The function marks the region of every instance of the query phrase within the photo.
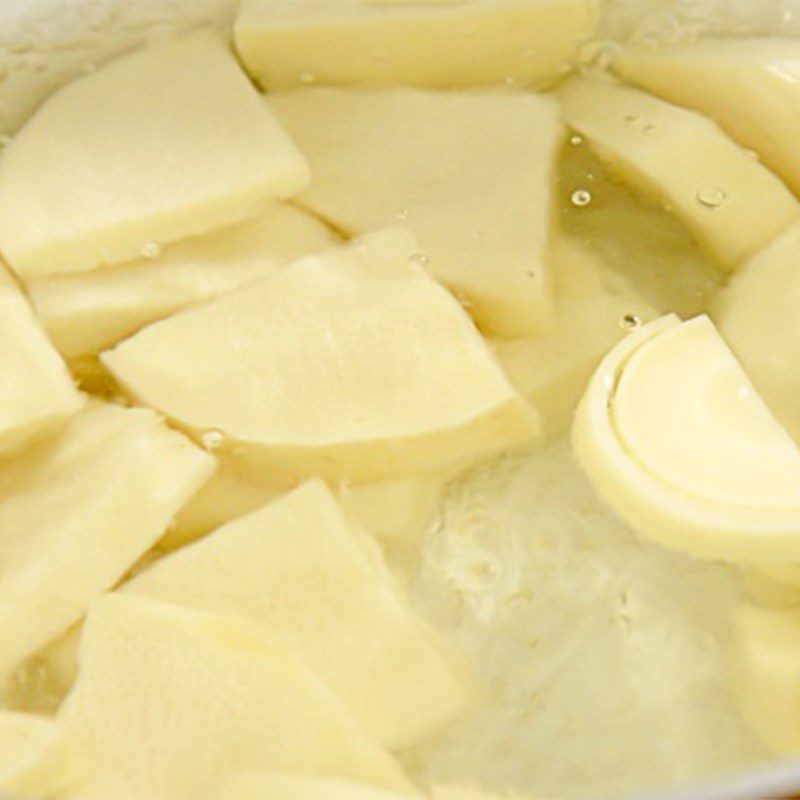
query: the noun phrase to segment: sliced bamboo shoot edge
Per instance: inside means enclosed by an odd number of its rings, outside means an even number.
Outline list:
[[[738,362],[705,315],[683,323],[671,314],[634,331],[608,354],[594,375],[576,413],[573,429],[573,443],[578,459],[600,495],[638,532],[667,546],[701,556],[752,566],[800,563],[800,451],[759,398]]]

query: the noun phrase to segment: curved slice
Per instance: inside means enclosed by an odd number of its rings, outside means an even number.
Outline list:
[[[290,481],[315,475],[332,480],[365,481],[430,470],[464,458],[480,458],[531,439],[537,427],[529,406],[516,394],[463,309],[451,295],[415,265],[417,241],[403,229],[388,229],[321,256],[304,258],[277,275],[151,325],[101,357],[112,373],[140,399],[194,430],[217,429],[226,435],[243,467]]]
[[[572,437],[578,457],[599,493],[641,534],[697,555],[750,564],[800,560],[800,451],[758,397],[749,380],[706,316],[682,324],[675,315],[658,319],[627,338],[608,355],[595,374],[576,414]]]

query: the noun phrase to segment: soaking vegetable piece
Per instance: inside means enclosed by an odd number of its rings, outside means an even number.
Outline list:
[[[274,276],[151,325],[101,357],[113,374],[138,397],[183,424],[202,431],[220,430],[243,468],[289,481],[315,475],[334,480],[369,481],[433,469],[463,458],[478,459],[530,440],[537,429],[533,412],[513,390],[465,312],[447,291],[414,265],[420,247],[406,230],[391,229],[367,236],[346,248],[302,259]]]
[[[690,44],[667,49],[633,48],[620,51],[614,59],[613,68],[626,80],[643,87],[674,103],[695,109],[709,116],[742,145],[755,151],[767,165],[779,175],[795,193],[800,192],[800,160],[798,156],[798,139],[800,127],[800,42],[790,37],[756,38],[731,37],[715,39],[709,38]]]
[[[306,484],[252,514],[229,523],[202,540],[164,558],[125,585],[123,591],[204,610],[239,615],[258,624],[283,641],[307,661],[374,738],[391,748],[407,746],[449,721],[464,707],[467,692],[464,682],[439,642],[417,620],[405,600],[401,597],[374,544],[351,529],[332,493],[319,480]]]
[[[74,385],[70,373],[35,318],[27,301],[3,266],[0,265],[0,372],[2,379],[0,390],[0,452],[16,450],[62,423],[84,405],[84,398]]]
[[[554,278],[555,311],[553,328],[545,333],[516,339],[494,338],[491,342],[494,352],[517,390],[531,401],[542,415],[543,428],[548,437],[553,437],[566,429],[579,399],[593,371],[610,348],[629,331],[658,316],[659,312],[641,297],[627,282],[582,245],[571,239],[559,238],[553,244],[550,262]]]
[[[742,363],[760,393],[772,411],[795,439],[800,443],[800,369],[800,329],[797,325],[797,309],[800,302],[800,225],[795,225],[748,261],[738,272],[727,287],[718,294],[713,303],[711,313],[721,332]]]
[[[300,210],[284,203],[272,203],[261,213],[240,223],[168,247],[155,258],[146,258],[127,264],[87,273],[39,277],[25,282],[37,314],[59,351],[69,359],[92,355],[115,344],[149,323],[167,316],[186,306],[216,297],[251,281],[269,276],[303,255],[335,245],[335,237],[322,223]]]
[[[175,513],[213,472],[213,459],[176,432],[168,430],[150,410],[126,410],[95,403],[73,418],[59,436],[41,443],[3,464],[0,470],[0,636],[0,693],[17,666],[80,619],[91,601],[120,580],[135,561],[159,539]]]
[[[221,800],[299,800],[401,800],[410,796],[407,794],[399,794],[370,786],[333,779],[323,779],[318,777],[275,773],[250,773],[240,775],[231,780],[220,795]]]
[[[545,253],[550,224],[555,160],[562,133],[554,100],[531,93],[499,92],[438,92],[410,89],[371,91],[308,89],[270,98],[277,115],[311,163],[312,183],[299,197],[300,202],[349,233],[362,233],[400,221],[418,236],[427,269],[463,299],[480,326],[503,335],[520,335],[547,327],[550,316],[550,296]]]
[[[731,659],[732,687],[746,721],[775,752],[788,755],[800,753],[800,612],[797,608],[778,610],[742,605],[738,610],[735,620],[734,646]]]
[[[240,772],[280,770],[353,780],[401,791],[408,787],[397,762],[366,735],[314,673],[293,652],[255,626],[237,618],[203,612],[129,596],[109,595],[96,602],[89,611],[81,642],[79,679],[59,715],[68,732],[91,757],[79,796],[85,800],[143,797],[160,800],[217,798],[225,781]]]
[[[159,246],[245,218],[255,203],[269,197],[292,195],[308,181],[307,165],[216,33],[205,31],[129,54],[76,81],[53,95],[4,149],[0,172],[0,250],[20,277],[82,271],[158,253]]]
[[[706,316],[682,323],[672,315],[648,324],[615,347],[595,374],[577,412],[573,431],[574,445],[580,461],[601,496],[641,534],[696,555],[748,564],[800,561],[800,451],[762,402],[736,359]]]
[[[778,178],[733,141],[712,122],[700,115],[665,102],[636,89],[598,80],[573,80],[559,91],[565,121],[587,138],[599,156],[636,189],[669,207],[693,232],[702,245],[726,267],[732,269],[794,222],[800,221],[800,204]]]
[[[382,85],[403,84],[440,88],[509,83],[541,85],[559,77],[572,59],[583,36],[587,36],[595,20],[595,3],[590,0],[503,0],[491,3],[457,0],[433,2],[366,2],[362,0],[305,0],[301,4],[290,0],[244,3],[233,31],[237,48],[248,71],[268,90],[279,90],[313,83],[343,85]]]
[[[25,797],[38,798],[62,796],[80,776],[81,756],[71,744],[61,725],[46,717],[0,710],[0,791],[7,797]]]

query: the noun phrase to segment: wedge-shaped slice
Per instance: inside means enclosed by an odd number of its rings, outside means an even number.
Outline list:
[[[449,720],[465,705],[465,686],[453,664],[430,633],[422,627],[396,589],[373,544],[350,528],[335,498],[322,482],[310,482],[250,515],[230,523],[205,538],[165,558],[126,584],[123,591],[205,610],[242,615],[285,641],[316,670],[365,728],[382,743],[393,748],[407,746]]]
[[[0,171],[0,249],[15,271],[22,276],[82,271],[137,258],[143,250],[207,231],[244,217],[256,202],[271,196],[289,196],[303,186],[308,177],[306,164],[217,35],[206,31],[130,54],[67,86],[49,99],[4,150]]]
[[[217,798],[224,783],[238,773],[279,770],[358,781],[400,791],[408,787],[396,762],[366,735],[314,673],[293,652],[255,626],[237,618],[201,612],[139,598],[112,594],[98,601],[90,610],[82,637],[79,680],[59,715],[67,730],[91,757],[87,777],[76,796],[89,800],[143,798],[158,800]]]
[[[670,104],[636,89],[598,80],[573,80],[559,92],[565,121],[586,136],[598,155],[637,190],[668,206],[691,230],[706,250],[728,269],[732,269],[794,222],[800,221],[800,204],[778,178],[731,139],[711,121],[698,114]]]
[[[251,281],[266,277],[303,255],[333,246],[336,238],[323,224],[304,212],[282,203],[274,203],[255,217],[212,233],[171,246],[155,259],[145,259],[111,268],[84,273],[31,279],[26,285],[37,314],[59,351],[69,360],[92,355],[115,344],[149,323],[167,316],[188,305],[210,299]]]
[[[477,458],[530,439],[536,427],[530,410],[515,393],[469,319],[452,296],[415,265],[416,241],[403,229],[389,229],[319,257],[307,257],[274,276],[149,326],[102,356],[115,377],[141,399],[190,428],[220,430],[238,447],[237,460],[257,472],[267,471],[292,479],[315,474],[333,480],[366,481],[432,469],[462,458]]]
[[[737,361],[706,316],[683,323],[671,315],[649,324],[616,346],[597,370],[577,411],[573,433],[577,456],[600,494],[641,534],[697,555],[749,564],[800,561],[800,451],[763,403]]]
[[[240,775],[230,781],[220,795],[220,800],[309,800],[401,800],[408,798],[408,794],[399,794],[374,787],[340,780],[278,773],[250,773]]]
[[[755,151],[796,193],[800,193],[800,162],[797,143],[800,136],[800,42],[791,37],[757,38],[735,38],[704,39],[693,44],[663,50],[630,48],[621,51],[614,61],[614,68],[625,80],[639,85],[674,103],[695,109],[709,116],[741,144]]]
[[[529,85],[542,85],[560,76],[576,52],[581,38],[589,33],[595,18],[595,3],[590,0],[535,0],[523,3],[513,0],[488,3],[462,0],[438,2],[371,2],[363,0],[306,0],[300,4],[291,0],[263,0],[244,4],[235,26],[235,43],[248,71],[267,89],[280,90],[312,82],[339,85],[381,85],[404,84],[438,88],[498,84],[508,80]]]
[[[492,339],[491,344],[501,364],[519,392],[531,400],[542,416],[543,428],[549,438],[561,433],[568,425],[575,407],[593,371],[610,348],[625,335],[626,329],[635,327],[658,316],[658,312],[647,302],[620,276],[584,247],[572,240],[561,238],[553,245],[551,261],[554,279],[555,311],[553,328],[546,333],[517,339]]]
[[[311,186],[299,197],[301,202],[350,233],[361,233],[401,221],[418,235],[423,251],[429,256],[428,269],[468,303],[472,314],[483,327],[504,335],[521,335],[547,326],[550,308],[545,252],[551,212],[553,167],[562,132],[553,100],[530,93],[451,92],[447,93],[408,89],[373,92],[317,89],[304,90],[272,98],[273,108],[310,162],[313,175]]]
[[[83,406],[84,398],[74,385],[71,375],[34,316],[28,303],[4,267],[0,265],[0,373],[2,380],[0,387],[0,452],[16,450],[63,422]]]
[[[732,687],[745,719],[753,729],[776,753],[793,754],[800,752],[800,611],[796,609],[769,609],[752,606],[742,606],[737,611],[735,619],[734,644],[731,656]]]
[[[7,797],[39,798],[61,796],[79,779],[81,766],[80,755],[68,740],[62,726],[47,717],[0,710],[0,792]]]
[[[5,462],[0,469],[0,652],[0,692],[15,667],[82,617],[91,601],[122,578],[131,565],[159,539],[175,513],[213,472],[213,459],[176,432],[168,430],[152,411],[123,409],[97,403],[73,418],[60,436],[44,442]]]
[[[800,443],[800,369],[800,328],[796,311],[800,305],[800,224],[789,229],[769,246],[757,254],[740,269],[726,288],[718,294],[713,303],[711,313],[721,332],[742,363],[758,390],[773,412],[794,438]]]

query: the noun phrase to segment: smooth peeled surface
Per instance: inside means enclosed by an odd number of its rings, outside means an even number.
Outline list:
[[[773,412],[796,441],[800,442],[800,372],[797,367],[800,362],[800,327],[797,323],[797,310],[800,305],[800,224],[793,227],[743,265],[726,288],[716,296],[710,312],[722,334],[744,366],[756,387]]]
[[[84,405],[85,399],[74,385],[71,375],[34,316],[26,299],[4,267],[0,264],[0,452],[16,450],[61,424]]]
[[[697,110],[711,118],[742,145],[753,150],[796,193],[800,193],[800,161],[797,156],[797,144],[800,133],[800,43],[793,37],[748,38],[707,38],[692,44],[661,49],[647,48],[626,48],[614,56],[613,68],[624,80],[638,85],[676,104]]]
[[[412,89],[369,91],[307,89],[270,97],[272,107],[311,165],[312,182],[297,200],[349,233],[362,233],[399,222],[417,234],[424,253],[428,256],[427,269],[460,297],[482,328],[511,337],[543,329],[550,320],[551,300],[545,253],[550,225],[555,161],[563,132],[553,98],[522,92],[436,92]]]
[[[236,459],[253,473],[291,480],[316,475],[332,480],[369,481],[433,469],[461,459],[478,459],[531,440],[537,428],[532,409],[515,393],[467,315],[454,298],[418,266],[418,244],[408,232],[397,228],[374,234],[321,256],[304,258],[275,276],[152,324],[101,357],[117,379],[140,399],[182,424],[200,431],[219,430],[236,449]]]
[[[640,533],[696,555],[749,564],[800,561],[800,452],[758,396],[744,372],[707,317],[699,317],[685,323],[670,315],[654,322],[626,338],[603,360],[579,406],[572,434],[578,457],[599,493]]]
[[[492,349],[517,390],[531,401],[542,416],[543,428],[549,439],[567,429],[576,405],[594,370],[602,358],[626,333],[626,326],[634,327],[658,316],[659,312],[633,289],[623,277],[609,268],[595,255],[573,240],[560,238],[554,243],[550,262],[553,275],[555,302],[554,323],[552,329],[543,334],[513,339],[496,338],[491,340]]]
[[[284,203],[272,203],[254,217],[211,233],[170,246],[154,258],[140,259],[132,263],[86,273],[35,278],[26,281],[26,287],[38,317],[58,349],[66,358],[73,359],[95,354],[114,345],[149,323],[165,317],[187,306],[213,298],[251,281],[270,276],[289,263],[306,254],[323,250],[336,244],[336,237],[319,221],[302,211]]]
[[[151,410],[129,410],[95,403],[73,418],[61,434],[4,463],[0,469],[0,647],[0,692],[17,666],[80,619],[93,599],[113,586],[160,537],[179,508],[192,496],[213,471],[214,460],[178,433],[168,430]]]
[[[557,79],[574,58],[581,37],[589,34],[595,20],[595,3],[590,0],[537,0],[521,3],[515,0],[487,3],[470,0],[442,0],[432,3],[408,2],[370,2],[363,0],[305,0],[299,3],[288,0],[243,3],[234,31],[236,47],[248,71],[266,90],[277,91],[313,83],[328,85],[387,86],[400,84],[440,88],[513,83],[538,86]]]
[[[78,683],[59,714],[62,725],[90,757],[85,781],[72,796],[87,800],[161,800],[217,798],[224,783],[238,773],[277,770],[351,780],[402,791],[408,786],[394,759],[368,738],[316,675],[290,650],[257,627],[234,617],[206,613],[116,593],[97,601],[90,610],[82,637]]]
[[[68,790],[73,782],[79,779],[82,757],[70,743],[61,725],[49,718],[33,715],[0,710],[0,793],[9,798],[29,797],[34,798],[51,797]]]
[[[800,609],[770,609],[753,606],[743,606],[738,609],[734,622],[734,644],[731,655],[732,690],[746,721],[775,753],[794,755],[800,752]]]
[[[238,776],[229,782],[220,796],[220,800],[309,800],[401,800],[410,796],[407,794],[399,794],[374,787],[345,781],[307,776],[276,773],[250,773]]]
[[[139,258],[143,250],[205,232],[245,217],[255,203],[271,196],[286,197],[298,191],[308,180],[307,165],[216,33],[205,31],[133,52],[72,83],[52,96],[4,149],[0,170],[0,251],[20,277],[80,271]]]
[[[395,586],[374,544],[350,527],[332,493],[319,481],[304,485],[254,513],[234,521],[201,540],[161,560],[125,585],[124,592],[209,611],[241,615],[287,643],[314,669],[375,739],[392,748],[409,746],[454,717],[466,704],[466,688],[457,668],[430,632],[419,623]]]
[[[575,79],[558,92],[565,121],[586,137],[600,157],[637,190],[669,208],[694,234],[707,251],[729,270],[737,267],[741,261],[769,242],[791,224],[800,220],[800,204],[778,178],[731,139],[711,121],[701,115],[667,103],[644,92],[607,81]]]

